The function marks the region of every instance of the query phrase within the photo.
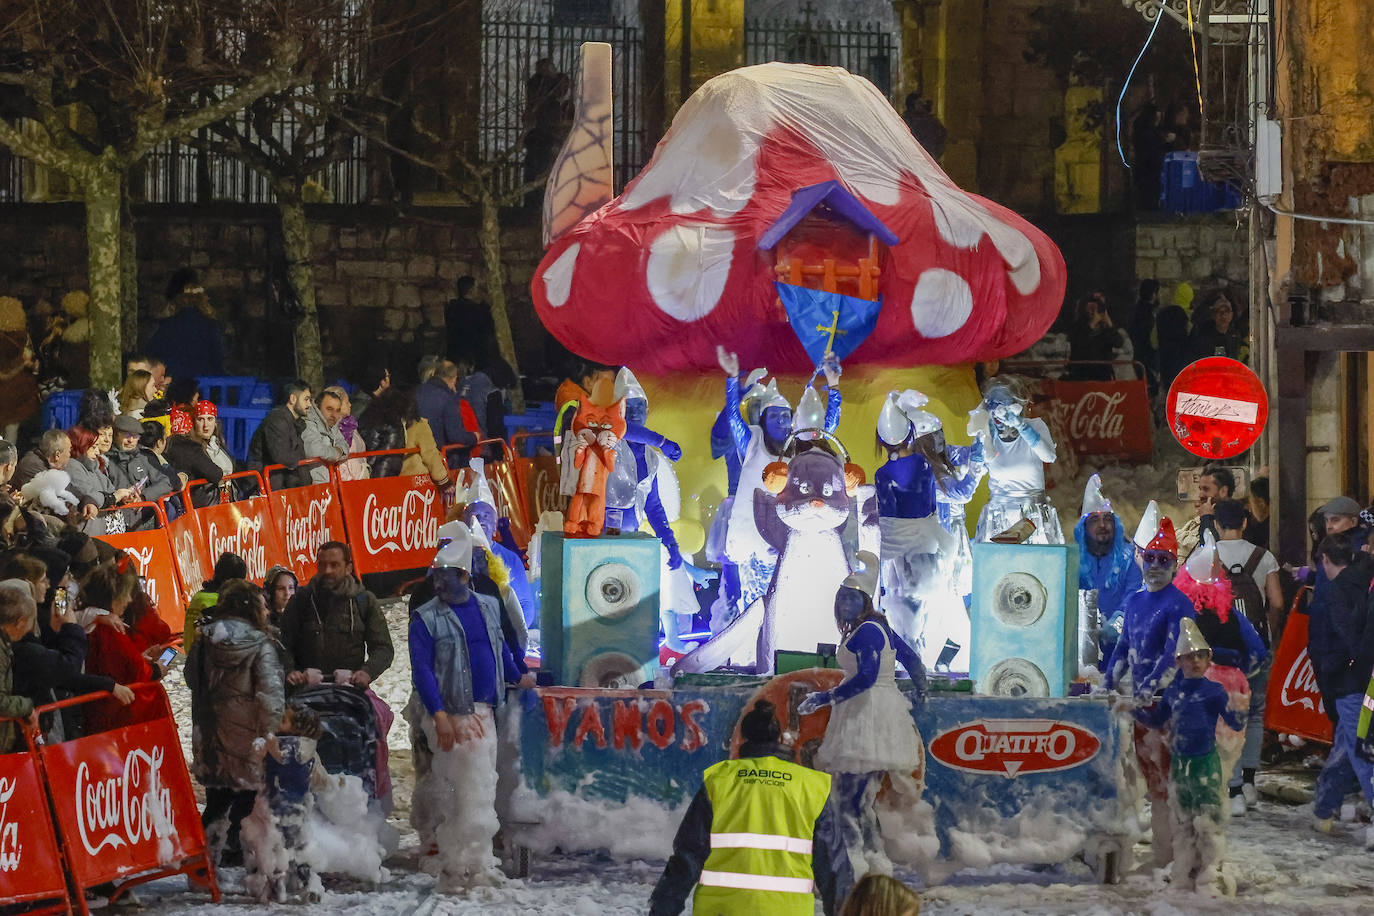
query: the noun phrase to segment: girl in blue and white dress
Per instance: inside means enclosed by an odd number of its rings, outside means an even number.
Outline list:
[[[917,687],[913,698],[923,702],[927,692],[925,668],[916,652],[890,628],[884,616],[873,606],[872,593],[877,587],[878,559],[866,551],[857,554],[861,570],[848,577],[836,594],[834,612],[843,642],[836,655],[846,678],[833,689],[808,694],[798,708],[803,716],[825,705],[833,706],[824,739],[814,761],[817,768],[832,775],[832,797],[839,805],[842,831],[856,882],[869,871],[890,875],[893,866],[885,854],[875,803],[885,775],[890,777],[897,792],[919,795],[911,776],[923,759],[922,743],[911,716],[912,700],[896,686],[896,668],[899,661]]]

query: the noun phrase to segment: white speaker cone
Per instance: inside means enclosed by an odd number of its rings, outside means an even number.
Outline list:
[[[642,588],[640,578],[633,568],[621,562],[608,562],[594,568],[587,578],[585,596],[590,608],[598,617],[609,620],[615,620],[631,612],[640,602]]]
[[[979,685],[979,692],[985,695],[1012,697],[1028,696],[1033,697],[1048,697],[1050,693],[1049,683],[1043,671],[1032,662],[1026,659],[1013,657],[1002,660],[988,670],[985,683]]]
[[[1046,611],[1048,598],[1046,589],[1039,579],[1026,572],[1012,572],[1005,575],[994,584],[992,598],[992,612],[998,620],[1006,626],[1027,627],[1036,623]]]

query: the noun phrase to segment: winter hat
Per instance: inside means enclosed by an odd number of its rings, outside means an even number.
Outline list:
[[[1175,656],[1201,651],[1211,651],[1210,646],[1202,634],[1196,622],[1193,618],[1186,617],[1181,619],[1179,633],[1175,650]]]
[[[142,423],[134,417],[128,414],[122,414],[116,418],[113,427],[114,431],[119,434],[128,435],[142,435]]]
[[[776,715],[776,707],[769,700],[759,700],[740,720],[740,732],[742,740],[747,743],[775,743],[780,740],[782,731]]]
[[[1338,496],[1322,506],[1321,511],[1324,516],[1346,516],[1357,517],[1361,511],[1361,506],[1353,499],[1347,496]]]
[[[1154,536],[1143,549],[1158,551],[1167,551],[1177,556],[1178,544],[1173,524],[1169,518],[1163,517],[1160,521],[1157,531]]]
[[[1158,506],[1155,500],[1150,500],[1140,521],[1133,538],[1133,543],[1141,550],[1148,549],[1149,544],[1159,530],[1161,517]]]
[[[880,565],[878,557],[868,551],[861,551],[856,554],[857,565],[855,569],[844,581],[841,587],[854,589],[863,592],[871,598],[876,598]]]
[[[622,367],[617,374],[615,379],[614,396],[615,400],[628,399],[644,399],[647,403],[647,397],[642,387],[629,367]]]
[[[792,430],[793,434],[808,430],[818,431],[824,429],[826,412],[825,405],[815,388],[808,385],[802,395],[793,417]]]
[[[1085,487],[1081,513],[1081,517],[1099,513],[1113,513],[1112,505],[1102,492],[1100,475],[1095,473],[1090,476]]]
[[[474,458],[469,461],[469,467],[473,474],[473,480],[459,495],[459,500],[469,507],[477,503],[485,503],[495,510],[496,502],[485,474],[485,464],[484,459]]]
[[[437,550],[430,569],[442,569],[447,568],[467,571],[471,570],[471,561],[473,542],[471,530],[461,522],[457,522],[455,528],[451,529],[452,533],[451,539]]]

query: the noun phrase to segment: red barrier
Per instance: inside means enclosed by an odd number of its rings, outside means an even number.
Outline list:
[[[336,488],[336,468],[330,467],[330,482],[273,491],[270,486],[271,472],[282,469],[282,465],[271,465],[264,469],[263,476],[268,482],[268,498],[276,528],[280,532],[286,553],[283,564],[290,568],[302,584],[309,581],[316,572],[315,556],[320,545],[332,540],[344,540],[345,526]],[[301,465],[324,463],[319,459],[310,459]]]
[[[396,570],[428,567],[437,547],[437,531],[444,515],[442,500],[428,473],[416,475],[343,481],[335,477],[345,529],[354,558],[354,569],[359,575]],[[354,457],[370,457],[394,454],[415,454],[416,448],[357,453]]]
[[[204,562],[202,556],[202,535],[196,512],[190,509],[168,523],[168,537],[185,598],[187,603],[210,576],[213,567]],[[182,504],[189,508],[189,488],[198,482],[192,482],[181,492]],[[164,502],[173,496],[163,497]]]
[[[256,471],[247,471],[225,476],[224,480],[247,479],[256,480],[259,495],[195,510],[199,528],[202,565],[210,569],[221,553],[232,552],[245,560],[249,579],[261,585],[268,567],[277,562],[283,553],[277,527],[274,522],[262,475]]]
[[[1333,726],[1326,714],[1308,651],[1308,615],[1294,610],[1289,613],[1271,670],[1266,699],[1265,728],[1278,732],[1298,735],[1308,739],[1330,744],[1333,739]],[[1294,604],[1295,609],[1305,589],[1300,589]]]
[[[33,904],[23,912],[36,913],[71,913],[61,851],[53,828],[37,762],[31,750],[20,753],[0,755],[0,902]]]
[[[522,488],[531,532],[544,511],[556,511],[566,513],[569,499],[560,492],[560,470],[557,457],[552,455],[538,455],[531,457],[518,457],[513,460],[515,475]],[[548,432],[531,431],[514,435],[511,441],[514,454],[519,455],[517,440],[550,436]]]
[[[35,744],[36,733],[26,732],[28,752],[0,757],[0,903],[53,897],[53,887],[64,900],[37,911],[71,913],[68,882],[82,914],[89,916],[86,889],[117,880],[111,903],[137,884],[185,873],[192,884],[207,889],[216,903],[221,899],[188,771],[166,693],[159,684],[132,684],[136,702],[123,708],[107,692],[94,693],[38,707],[39,714],[79,705],[95,705],[86,718],[123,722],[122,726],[52,745]],[[20,880],[10,874],[23,865],[22,887],[11,889],[6,883]]]
[[[146,590],[160,616],[174,633],[181,631],[184,623],[184,608],[189,595],[185,594],[170,540],[166,516],[161,505],[153,502],[133,502],[101,512],[117,512],[125,509],[150,508],[155,514],[159,527],[152,530],[130,531],[120,534],[98,536],[100,540],[117,549],[125,551],[138,565],[138,574],[146,579]]]
[[[1151,411],[1147,384],[1143,379],[1128,381],[1078,381],[1044,380],[1041,385],[1069,436],[1069,445],[1081,456],[1113,457],[1132,462],[1148,462],[1153,454]]]

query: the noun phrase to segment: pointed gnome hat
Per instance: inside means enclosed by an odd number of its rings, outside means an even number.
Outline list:
[[[491,546],[484,530],[475,517],[468,526],[469,531],[474,547],[479,545],[489,550]]]
[[[826,410],[825,404],[814,387],[808,385],[802,396],[794,413],[792,427],[793,434],[806,430],[823,430],[825,426]]]
[[[879,439],[886,445],[893,447],[898,446],[907,440],[911,427],[911,421],[898,404],[899,392],[893,391],[888,394],[879,415],[876,430]]]
[[[464,529],[467,527],[461,520],[454,520],[445,523],[438,528],[437,533],[437,541],[440,548],[457,536],[458,529]]]
[[[469,462],[469,467],[474,475],[472,482],[459,494],[459,501],[469,506],[479,503],[484,503],[496,510],[497,505],[485,474],[485,463],[483,458],[472,458]]]
[[[631,370],[627,366],[620,369],[615,379],[614,396],[615,400],[639,398],[647,401],[647,397],[642,387]]]
[[[1140,549],[1146,549],[1159,530],[1161,517],[1158,506],[1155,500],[1150,500],[1141,519],[1133,538],[1133,543]]]
[[[1211,647],[1203,636],[1195,620],[1190,617],[1183,617],[1180,622],[1179,633],[1175,649],[1175,656],[1198,651],[1210,651]]]
[[[880,566],[879,558],[870,552],[861,550],[856,555],[856,569],[842,582],[842,587],[855,589],[863,592],[871,598],[876,598]]]
[[[1215,538],[1210,530],[1205,530],[1203,534],[1203,543],[1198,546],[1189,557],[1185,564],[1185,569],[1194,580],[1201,584],[1209,584],[1220,575],[1224,575],[1224,571],[1220,566],[1219,554]]]
[[[438,549],[432,563],[433,569],[449,568],[467,571],[471,570],[471,560],[473,544],[470,528],[458,521],[455,528],[451,529],[453,537]]]
[[[917,438],[942,428],[942,424],[938,417],[932,413],[923,409],[929,401],[928,397],[916,390],[908,389],[899,394],[896,402],[911,422],[914,434]]]
[[[776,378],[772,378],[757,396],[761,402],[759,409],[761,411],[771,407],[779,407],[791,410],[791,405],[779,392]],[[758,382],[754,387],[758,388]]]
[[[1167,551],[1177,555],[1178,549],[1178,544],[1173,524],[1167,516],[1160,520],[1157,531],[1154,536],[1143,549],[1148,550]]]
[[[740,385],[741,401],[745,401],[763,394],[767,389],[761,384],[761,380],[767,375],[767,369],[762,367],[753,370],[747,376],[744,383]]]
[[[1101,512],[1111,513],[1113,511],[1110,501],[1102,493],[1100,474],[1094,473],[1090,477],[1085,487],[1081,513],[1082,517]]]

